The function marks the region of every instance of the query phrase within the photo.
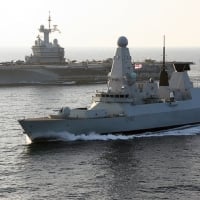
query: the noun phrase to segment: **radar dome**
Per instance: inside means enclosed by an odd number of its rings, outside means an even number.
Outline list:
[[[54,39],[53,42],[54,45],[58,45],[58,40],[56,39]]]
[[[44,25],[40,25],[40,30],[41,32],[44,31]]]
[[[119,47],[126,47],[128,45],[128,41],[126,37],[125,36],[121,36],[121,38],[120,36],[117,43]]]

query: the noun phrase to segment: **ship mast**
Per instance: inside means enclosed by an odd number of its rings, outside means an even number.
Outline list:
[[[163,59],[162,70],[165,70],[165,34],[163,37]]]
[[[163,57],[162,68],[160,74],[159,86],[169,86],[168,78],[168,74],[166,70],[165,59],[165,36],[164,34],[163,41]]]
[[[51,19],[50,12],[49,10],[49,15],[48,19],[49,25],[49,32],[51,29]]]

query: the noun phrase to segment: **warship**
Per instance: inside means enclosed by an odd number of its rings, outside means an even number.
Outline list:
[[[101,134],[128,134],[139,133],[147,131],[154,131],[193,124],[200,123],[200,88],[195,88],[187,73],[190,69],[190,62],[174,62],[174,71],[169,79],[165,64],[165,41],[163,47],[163,64],[161,69],[159,83],[150,78],[148,81],[144,82],[137,81],[136,73],[132,66],[130,53],[128,47],[128,41],[126,37],[122,36],[117,41],[118,46],[114,57],[111,71],[108,76],[107,91],[97,91],[92,98],[92,104],[85,108],[76,108],[72,109],[68,107],[64,107],[55,115],[50,115],[46,117],[21,119],[19,122],[23,129],[25,134],[29,137],[32,142],[54,139],[59,139],[59,133],[71,133],[77,135],[94,133]]]
[[[68,60],[67,63],[65,57],[65,52],[64,48],[60,46],[57,39],[53,39],[51,43],[50,38],[50,34],[56,32],[60,32],[56,25],[51,26],[51,17],[49,13],[48,22],[48,29],[43,25],[40,26],[39,33],[43,35],[38,35],[32,48],[32,54],[29,56],[25,56],[25,61],[21,60],[8,62],[4,62],[0,63],[0,85],[18,85],[41,84],[75,84],[96,83],[103,82],[105,83],[107,75],[110,70],[112,63],[106,60],[102,61],[103,62],[91,61],[76,62]]]
[[[52,43],[50,40],[50,35],[56,32],[60,32],[56,25],[51,26],[51,17],[49,13],[48,22],[48,29],[43,24],[39,28],[39,33],[43,35],[38,35],[32,48],[32,54],[29,56],[25,56],[25,61],[21,60],[0,63],[0,86],[15,85],[35,85],[40,84],[47,85],[54,84],[52,85],[69,84],[80,84],[107,83],[107,76],[112,66],[112,58],[108,58],[103,60],[98,61],[94,60],[88,61],[75,62],[75,60],[65,59],[65,52],[64,48],[60,46],[57,39],[53,39]],[[136,65],[136,69],[137,79],[142,81],[147,80],[150,76],[158,80],[159,78],[159,74],[162,63],[151,59],[148,59],[143,62],[131,62],[134,68]],[[173,64],[170,62],[166,63],[166,68],[168,71],[169,77],[173,70]]]

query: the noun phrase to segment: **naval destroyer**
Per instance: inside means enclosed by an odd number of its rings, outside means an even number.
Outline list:
[[[139,133],[151,130],[158,130],[181,126],[191,124],[195,124],[200,122],[200,88],[194,88],[192,83],[187,73],[190,69],[190,63],[178,62],[174,62],[174,71],[169,79],[168,74],[165,68],[165,44],[163,48],[163,65],[160,74],[159,84],[152,79],[145,82],[137,82],[136,74],[132,66],[130,53],[127,47],[129,41],[123,36],[118,39],[116,53],[114,57],[111,71],[108,76],[108,83],[107,91],[97,91],[92,98],[92,104],[86,108],[78,108],[72,109],[68,107],[64,107],[55,115],[51,115],[47,117],[37,118],[31,118],[18,120],[24,131],[33,142],[42,140],[59,138],[59,132],[66,133],[72,133],[76,135],[93,133],[104,134],[128,134]]]

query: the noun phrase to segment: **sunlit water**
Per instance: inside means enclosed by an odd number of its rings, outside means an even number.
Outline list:
[[[103,136],[93,133],[89,135],[84,134],[77,136],[64,133],[59,133],[62,139],[58,142],[53,142],[34,144],[27,144],[26,138],[16,120],[25,117],[42,116],[54,113],[54,111],[65,105],[73,107],[80,106],[87,106],[91,101],[91,97],[95,90],[100,90],[107,85],[86,85],[84,86],[39,86],[17,87],[4,87],[0,88],[1,101],[0,126],[0,199],[66,199],[132,199],[199,199],[200,183],[200,126],[187,126],[177,129],[168,130],[155,133],[150,132],[139,135],[132,135],[128,136],[120,135],[116,136],[112,135]]]
[[[116,136],[111,134],[102,136],[92,132],[90,135],[82,134],[78,136],[66,133],[60,133],[60,140],[56,142],[50,142],[34,144],[28,144],[25,136],[17,120],[26,117],[45,116],[52,114],[63,106],[78,107],[84,107],[90,104],[91,98],[95,91],[105,89],[106,85],[98,85],[68,86],[37,86],[15,87],[0,87],[0,94],[0,200],[17,200],[50,199],[97,200],[166,199],[199,199],[200,191],[200,125],[194,126],[186,126],[181,128],[157,132],[155,133],[149,132],[138,135],[132,135],[128,136],[120,135]],[[193,79],[199,80],[199,68],[197,64],[190,73]]]

